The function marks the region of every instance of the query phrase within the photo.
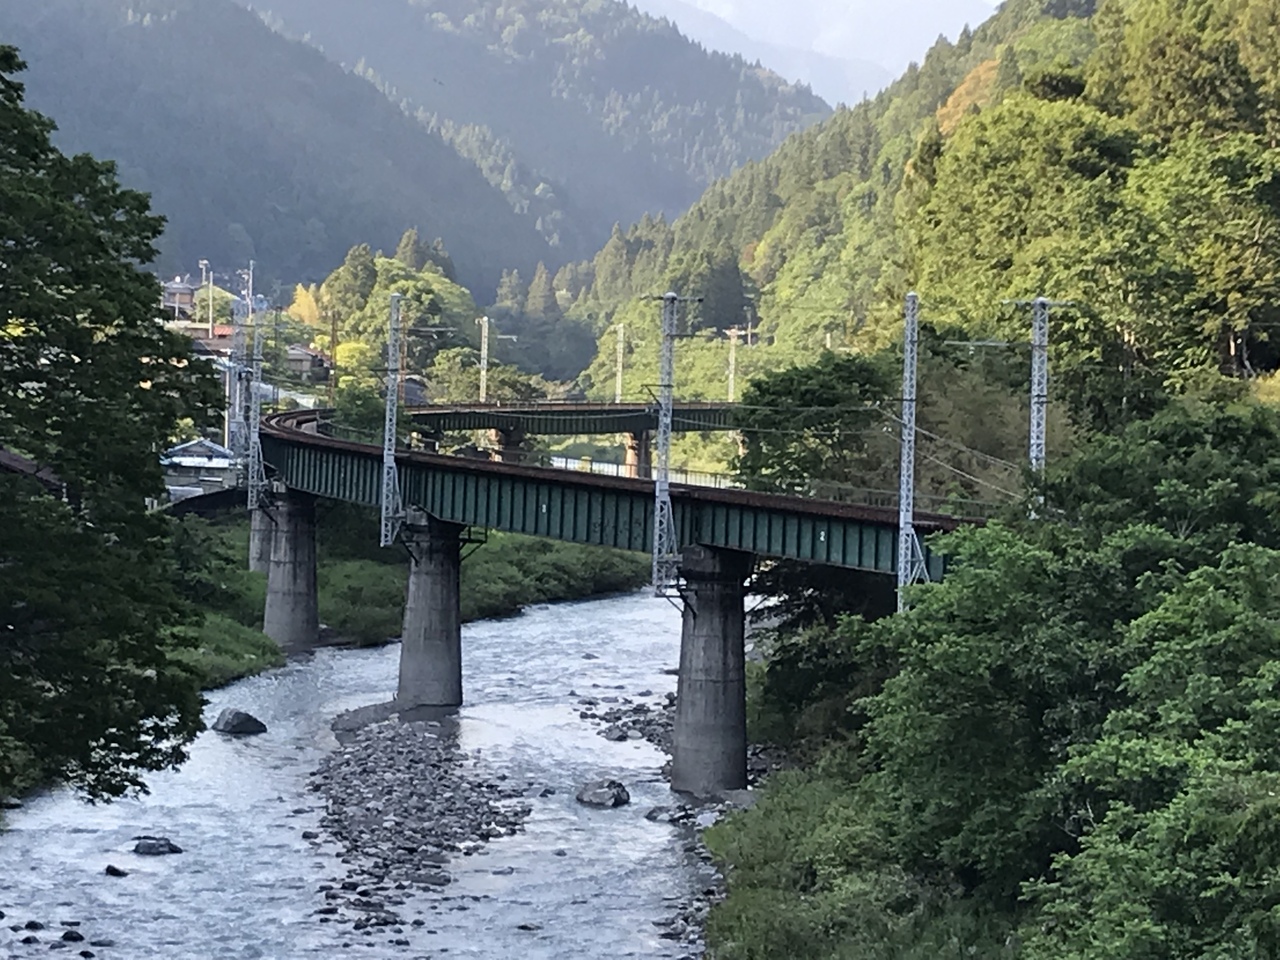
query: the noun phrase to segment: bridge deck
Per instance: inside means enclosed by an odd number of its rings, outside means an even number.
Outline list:
[[[439,519],[467,525],[642,552],[652,551],[654,484],[649,481],[406,451],[397,455],[404,504],[421,507]],[[697,544],[745,551],[763,556],[828,564],[887,574],[897,572],[897,510],[737,490],[672,485],[672,497],[679,547]],[[294,411],[265,418],[261,432],[264,458],[286,486],[326,498],[378,507],[381,493],[381,448],[314,434],[318,411]],[[916,523],[923,534],[955,528],[960,522],[950,517],[917,514]],[[941,558],[928,554],[931,576],[941,576]]]

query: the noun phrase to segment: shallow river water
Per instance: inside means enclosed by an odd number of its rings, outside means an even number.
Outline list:
[[[449,868],[456,881],[439,896],[417,895],[397,912],[426,924],[403,932],[409,946],[356,936],[313,915],[323,902],[316,887],[344,875],[330,844],[317,849],[300,836],[318,827],[323,802],[307,789],[308,776],[335,741],[329,725],[338,712],[386,700],[395,686],[399,648],[319,651],[273,672],[211,694],[206,720],[230,704],[253,712],[270,728],[264,736],[236,740],[206,731],[193,745],[190,760],[180,771],[153,776],[149,797],[90,807],[62,791],[34,799],[8,817],[0,848],[0,957],[48,956],[60,922],[77,920],[87,940],[60,954],[73,957],[92,940],[113,940],[115,945],[89,948],[102,958],[476,957],[580,960],[681,957],[688,951],[659,937],[654,921],[670,914],[673,902],[706,881],[677,829],[643,819],[649,807],[673,801],[659,770],[665,757],[646,742],[609,743],[578,717],[577,694],[595,696],[674,691],[679,647],[679,612],[665,600],[633,595],[599,601],[536,608],[515,619],[467,625],[463,634],[466,701],[460,720],[461,745],[513,780],[554,787],[554,795],[528,799],[534,808],[522,835],[491,842],[483,853],[455,859]],[[614,810],[587,809],[572,798],[578,784],[601,776],[620,779],[632,793],[632,805]],[[133,836],[165,835],[185,849],[182,855],[148,858],[132,854]],[[9,927],[32,919],[48,925],[29,946]],[[130,872],[124,879],[104,876],[108,862]]]

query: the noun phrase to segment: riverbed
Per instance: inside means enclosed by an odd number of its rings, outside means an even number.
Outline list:
[[[438,894],[413,893],[398,911],[406,925],[395,936],[361,937],[315,914],[324,903],[320,887],[346,875],[337,845],[303,838],[319,828],[324,800],[308,789],[309,775],[337,744],[329,724],[339,713],[386,700],[395,687],[399,648],[318,650],[281,669],[210,694],[206,722],[228,705],[248,710],[268,724],[268,734],[237,740],[207,731],[192,745],[190,761],[180,770],[152,776],[150,796],[92,807],[61,791],[35,798],[8,816],[0,847],[0,956],[46,956],[64,921],[75,921],[86,940],[61,954],[74,956],[91,941],[112,941],[112,945],[88,948],[100,958],[453,957],[577,960],[683,957],[689,949],[659,937],[661,920],[708,879],[681,830],[643,817],[651,807],[673,802],[660,770],[666,757],[645,741],[610,742],[578,717],[581,697],[630,697],[674,691],[680,629],[679,611],[665,600],[637,594],[603,600],[534,608],[515,619],[468,624],[463,631],[465,697],[458,724],[459,743],[479,772],[533,785],[526,802],[532,809],[521,834],[495,840],[471,857],[457,856],[447,869],[455,881]],[[588,809],[573,799],[577,786],[599,777],[621,780],[631,793],[631,805],[611,810]],[[134,836],[165,835],[184,849],[181,855],[148,858],[132,854]],[[124,878],[105,876],[108,863],[129,872]],[[49,929],[10,931],[32,919]]]

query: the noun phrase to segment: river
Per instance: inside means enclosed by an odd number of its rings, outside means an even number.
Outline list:
[[[646,742],[609,743],[578,717],[577,694],[624,696],[674,690],[680,631],[679,612],[666,601],[638,594],[604,600],[534,608],[514,619],[470,624],[463,631],[466,701],[459,723],[461,745],[510,778],[556,788],[547,798],[535,794],[524,834],[491,842],[481,855],[457,858],[449,868],[456,881],[439,895],[416,895],[398,912],[426,923],[403,931],[409,946],[356,936],[313,915],[324,904],[316,888],[343,875],[330,846],[314,847],[301,832],[318,829],[323,802],[307,789],[308,776],[336,742],[329,725],[338,712],[383,701],[395,687],[399,648],[319,650],[280,669],[210,694],[206,722],[230,704],[247,710],[268,724],[267,735],[237,740],[207,731],[198,738],[183,769],[152,776],[150,796],[91,807],[63,790],[34,798],[8,817],[8,830],[0,836],[0,952],[16,957],[46,955],[62,921],[78,921],[86,941],[111,940],[114,945],[89,948],[100,958],[462,957],[576,960],[682,957],[688,949],[659,938],[654,921],[672,913],[672,903],[707,882],[678,829],[643,818],[648,808],[673,801],[659,771],[665,756]],[[577,785],[603,776],[623,780],[632,794],[632,805],[613,810],[588,809],[572,798]],[[138,834],[165,835],[185,849],[181,855],[147,858],[130,852]],[[8,928],[31,918],[50,925],[30,947]],[[108,862],[130,872],[124,879],[104,876]]]

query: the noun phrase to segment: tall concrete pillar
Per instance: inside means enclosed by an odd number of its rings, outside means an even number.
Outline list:
[[[635,433],[628,433],[625,437],[626,444],[625,455],[625,473],[628,477],[644,479],[650,479],[652,475],[652,431],[645,430]]]
[[[744,582],[751,570],[754,558],[748,554],[695,546],[684,549],[679,569],[687,583],[683,616],[678,696],[673,736],[672,789],[702,797],[747,787],[746,745]]]
[[[249,569],[254,572],[268,572],[271,558],[276,522],[273,506],[262,506],[251,511],[251,524],[249,554]]]
[[[515,428],[508,429],[493,429],[489,431],[490,437],[490,457],[491,461],[519,464],[524,460],[522,445],[526,438],[523,432]]]
[[[410,552],[411,562],[404,615],[397,696],[397,703],[405,708],[424,707],[456,707],[462,704],[461,615],[460,606],[461,526],[436,520],[419,509],[411,509],[402,528],[402,537]]]
[[[315,497],[290,490],[273,508],[275,522],[268,575],[263,631],[285,650],[304,648],[316,643],[319,632],[316,549]]]

